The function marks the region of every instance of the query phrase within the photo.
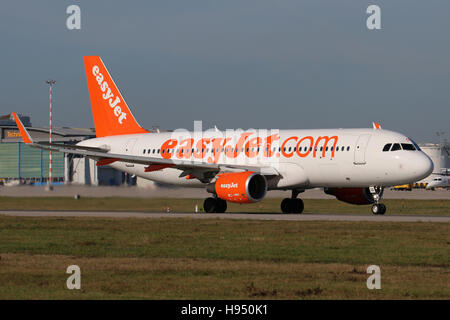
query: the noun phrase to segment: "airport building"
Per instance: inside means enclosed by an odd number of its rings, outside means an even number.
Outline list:
[[[444,144],[440,144],[426,143],[424,144],[419,144],[419,145],[423,152],[427,154],[432,160],[434,165],[433,173],[439,173],[443,169],[450,167],[450,157],[449,159],[450,151],[450,146]]]
[[[0,184],[30,184],[39,185],[46,184],[48,179],[49,159],[49,151],[31,147],[23,143],[18,129],[14,121],[10,119],[0,120]],[[95,185],[119,185],[125,182],[131,184],[135,184],[135,179],[128,177],[123,173],[107,166],[101,167],[96,166],[95,161],[75,155],[56,152],[52,152],[52,176],[53,184],[69,183]],[[64,127],[52,129],[52,142],[56,143],[73,144],[83,140],[96,137],[94,129],[88,128],[75,128]],[[18,115],[34,141],[49,141],[49,128],[33,127],[28,116]]]
[[[422,180],[415,183],[413,187],[424,188],[433,180],[434,175],[444,174],[448,174],[450,171],[450,146],[446,143],[434,144],[436,143],[424,143],[419,145],[423,152],[429,156],[433,162],[434,167],[433,172],[430,176]]]

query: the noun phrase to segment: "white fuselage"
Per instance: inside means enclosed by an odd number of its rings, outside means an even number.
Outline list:
[[[427,183],[426,189],[437,188],[450,188],[450,176],[447,174],[432,174],[425,180]]]
[[[79,143],[78,145],[96,147],[108,147],[111,153],[178,160],[188,160],[198,163],[204,162],[218,164],[225,168],[227,164],[240,165],[249,165],[257,167],[271,167],[279,172],[279,176],[268,177],[269,189],[282,189],[326,187],[351,187],[388,186],[414,182],[428,176],[433,170],[432,160],[420,150],[408,150],[382,151],[386,144],[413,144],[406,136],[389,130],[361,129],[315,129],[313,130],[285,130],[271,131],[265,130],[230,132],[215,131],[178,133],[174,132],[121,135],[91,139]],[[114,168],[140,177],[158,182],[183,186],[204,187],[206,184],[196,179],[188,179],[184,176],[180,178],[181,169],[169,168],[151,172],[144,172],[146,165],[117,162],[110,164]]]

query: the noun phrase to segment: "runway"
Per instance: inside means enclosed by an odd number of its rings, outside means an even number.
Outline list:
[[[6,211],[0,211],[1,215],[24,217],[90,217],[113,218],[180,218],[203,219],[231,219],[264,220],[293,221],[346,221],[389,222],[435,222],[446,223],[450,222],[450,216],[429,216],[407,215],[386,215],[382,216],[378,215],[360,214],[285,214],[277,213],[273,214],[229,213],[214,214],[200,213],[170,213],[122,212],[81,211]]]

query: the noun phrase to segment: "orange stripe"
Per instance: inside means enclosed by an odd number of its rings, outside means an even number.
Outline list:
[[[165,168],[173,167],[176,165],[172,164],[153,164],[148,166],[143,170],[146,172],[151,172],[161,170]]]
[[[108,165],[117,161],[121,159],[115,158],[103,158],[99,160],[98,160],[96,164],[96,166],[103,166]]]

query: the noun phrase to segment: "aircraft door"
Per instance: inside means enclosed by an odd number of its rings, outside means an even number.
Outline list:
[[[365,135],[360,135],[357,140],[355,147],[354,158],[354,164],[357,165],[362,165],[366,164],[365,157],[366,150],[369,140],[371,136],[370,134],[363,134]]]

